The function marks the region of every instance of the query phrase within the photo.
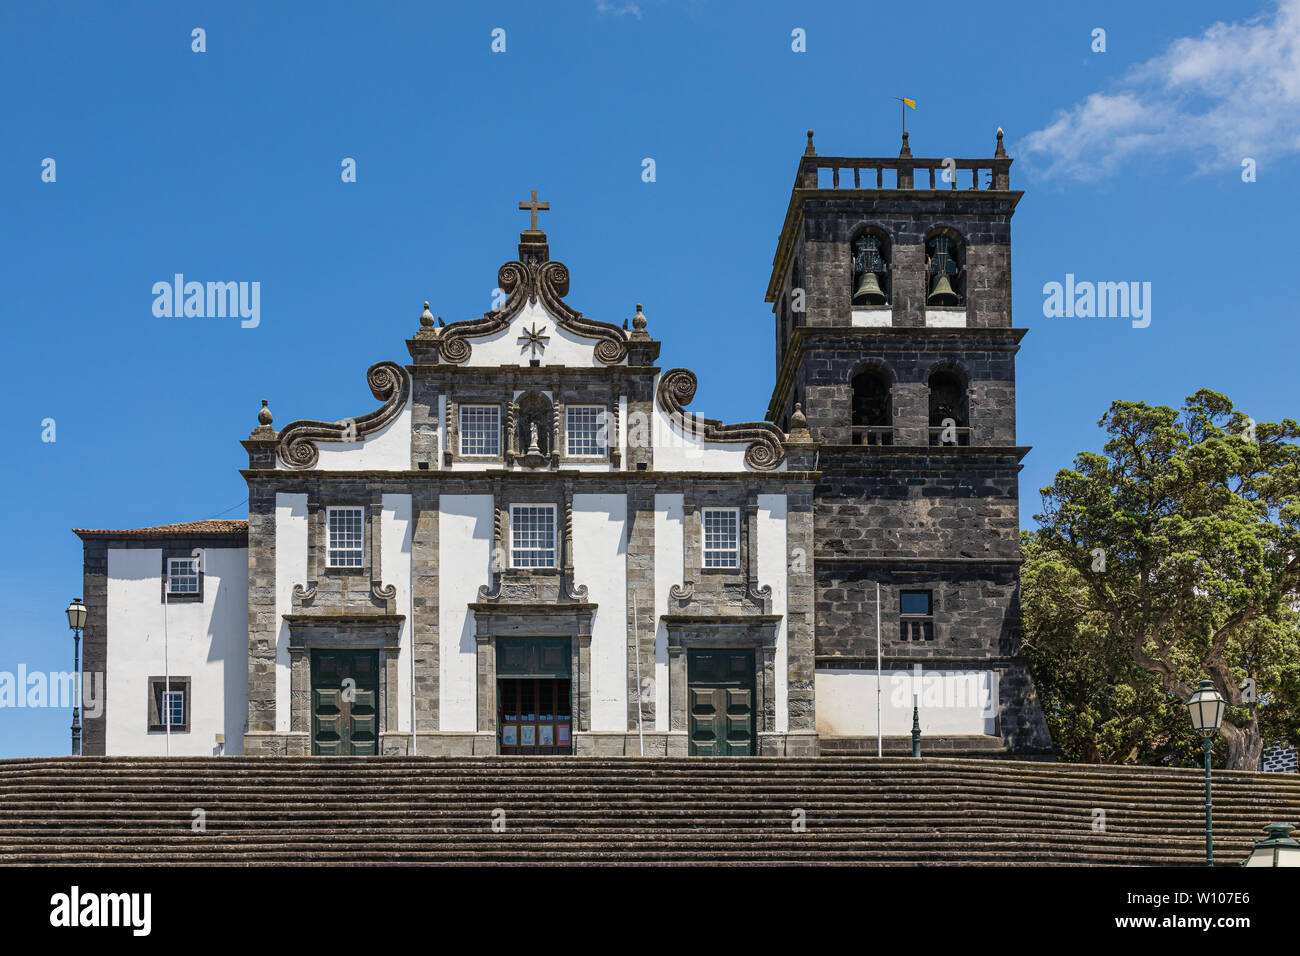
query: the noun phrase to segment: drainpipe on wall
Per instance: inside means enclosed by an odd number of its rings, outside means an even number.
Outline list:
[[[165,674],[164,693],[160,707],[165,730],[165,755],[170,756],[170,685],[168,639],[168,598],[169,584],[168,563],[164,556],[163,584],[164,612],[164,670]]]

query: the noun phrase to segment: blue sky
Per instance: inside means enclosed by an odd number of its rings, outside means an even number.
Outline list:
[[[130,527],[245,513],[241,446],[265,397],[280,426],[300,416],[333,420],[373,408],[363,371],[378,359],[403,360],[425,298],[446,321],[480,316],[528,218],[515,207],[534,188],[553,206],[542,218],[553,252],[573,273],[569,302],[594,318],[620,322],[642,302],[665,366],[688,365],[701,377],[694,409],[732,421],[762,417],[772,385],[772,317],[762,295],[806,128],[824,155],[896,155],[900,95],[919,101],[907,121],[916,156],[991,156],[996,126],[1005,127],[1014,187],[1026,190],[1013,225],[1014,321],[1029,330],[1019,357],[1019,440],[1034,447],[1023,472],[1023,523],[1030,524],[1043,485],[1081,449],[1100,445],[1096,420],[1115,397],[1175,405],[1202,385],[1225,392],[1259,421],[1295,415],[1292,235],[1298,119],[1297,3],[1090,3],[1082,13],[1039,3],[989,3],[935,17],[895,5],[577,0],[553,3],[174,3],[6,5],[0,13],[0,182],[5,450],[0,485],[9,511],[0,563],[0,671],[69,669],[71,645],[61,609],[81,590],[81,548],[71,526]],[[233,319],[155,318],[151,285],[180,272],[193,279],[261,282],[261,324],[245,330]],[[1152,324],[1139,330],[1123,319],[1044,318],[1042,286],[1069,273],[1082,279],[1152,283]],[[0,756],[66,752],[67,711],[0,711]],[[1242,182],[1240,158],[1256,159],[1258,181]],[[343,158],[357,160],[357,183],[340,182]],[[506,30],[506,52],[490,51],[492,29]],[[206,30],[206,53],[191,52],[193,28]],[[1106,53],[1091,52],[1093,29],[1106,30]],[[806,30],[807,52],[791,51],[793,29]],[[641,182],[643,158],[655,159],[656,182]],[[41,182],[44,158],[55,159],[56,182]],[[56,420],[56,442],[41,442],[45,418]]]

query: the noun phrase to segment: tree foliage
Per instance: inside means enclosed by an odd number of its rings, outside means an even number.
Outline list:
[[[1295,421],[1256,423],[1220,394],[1201,389],[1180,410],[1116,400],[1099,422],[1109,435],[1102,454],[1083,452],[1044,489],[1038,532],[1028,540],[1022,581],[1027,648],[1061,748],[1077,758],[1111,762],[1188,761],[1196,746],[1183,705],[1201,679],[1210,679],[1229,704],[1221,732],[1228,767],[1254,769],[1265,739],[1296,738],[1300,698],[1300,636],[1295,609],[1300,593],[1300,433]]]

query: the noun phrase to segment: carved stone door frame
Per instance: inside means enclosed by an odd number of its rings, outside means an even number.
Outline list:
[[[493,748],[498,733],[497,668],[497,637],[566,637],[571,639],[571,667],[573,694],[572,732],[576,734],[590,730],[591,690],[591,627],[596,605],[591,603],[559,604],[502,604],[481,602],[468,605],[474,613],[477,654],[477,711],[476,734],[493,739]]]
[[[755,734],[775,732],[775,658],[777,634],[782,615],[664,615],[660,618],[666,626],[669,663],[669,730],[675,732],[689,732],[687,651],[701,649],[738,649],[753,650],[755,659]]]

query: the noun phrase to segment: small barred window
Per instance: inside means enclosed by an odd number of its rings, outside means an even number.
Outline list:
[[[364,530],[363,509],[359,507],[341,507],[327,509],[328,537],[328,557],[327,562],[329,567],[344,568],[362,567],[364,562]]]
[[[708,568],[736,568],[740,567],[739,540],[739,514],[738,509],[704,509],[702,519],[704,540],[703,545],[703,567]]]
[[[605,409],[600,406],[567,406],[566,411],[566,427],[567,455],[577,457],[603,457],[607,450],[606,421]]]
[[[500,452],[500,407],[493,405],[463,405],[460,409],[460,455],[465,456],[498,456]]]
[[[516,568],[550,568],[556,566],[556,510],[554,505],[514,505],[511,509],[511,565]]]
[[[167,594],[172,595],[195,595],[199,593],[199,575],[197,558],[174,558],[168,559],[167,572]]]

